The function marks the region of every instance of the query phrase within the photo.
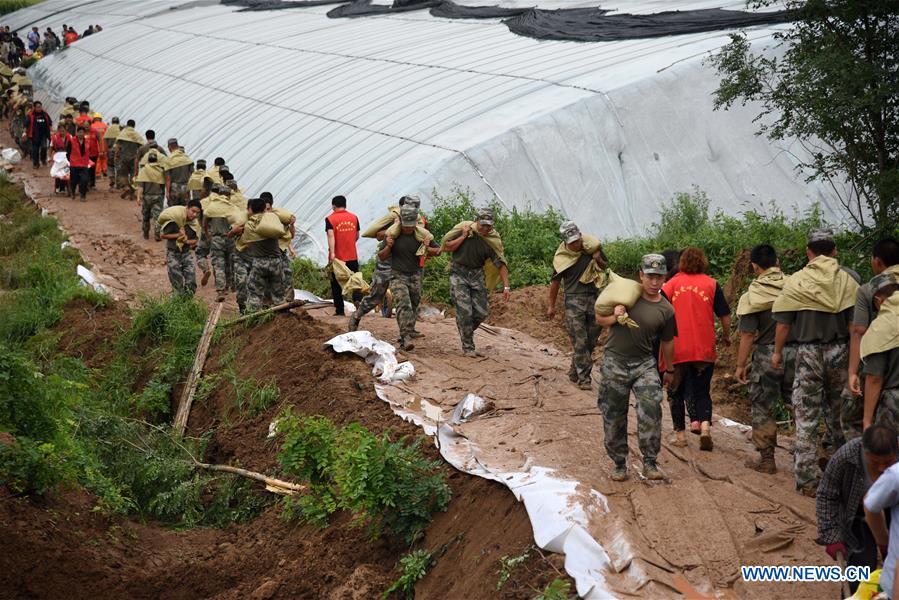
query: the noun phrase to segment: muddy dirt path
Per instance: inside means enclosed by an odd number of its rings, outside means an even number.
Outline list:
[[[762,475],[744,467],[744,461],[756,455],[745,431],[715,423],[713,452],[700,452],[697,437],[691,436],[687,449],[670,446],[670,418],[664,416],[663,449],[658,460],[670,480],[658,483],[641,480],[634,407],[630,410],[630,481],[616,484],[608,478],[613,466],[602,447],[602,426],[594,393],[577,389],[567,380],[568,355],[519,331],[489,326],[476,333],[476,344],[487,356],[479,359],[462,357],[454,319],[438,317],[418,325],[425,337],[416,341],[416,350],[397,356],[415,364],[416,378],[389,388],[389,397],[415,407],[422,399],[441,408],[447,420],[454,406],[470,392],[495,404],[495,411],[453,429],[473,443],[477,463],[492,472],[520,472],[536,466],[555,469],[560,478],[577,480],[583,488],[580,499],[588,508],[591,534],[605,549],[618,573],[605,575],[610,588],[621,595],[636,594],[651,598],[678,597],[686,582],[699,592],[726,597],[751,598],[783,597],[785,584],[748,584],[741,581],[740,565],[801,565],[830,564],[821,547],[815,544],[815,502],[794,492],[791,453],[779,447],[776,458],[780,472],[775,477]],[[790,584],[789,595],[794,598],[835,597],[839,592],[834,584]],[[398,337],[395,321],[371,315],[364,318],[362,328],[391,343]],[[333,316],[333,308],[319,308],[308,312],[317,319],[343,327],[346,319]],[[600,491],[608,505],[608,512],[590,491]]]
[[[778,474],[771,478],[744,468],[743,460],[755,454],[746,434],[734,427],[714,427],[715,452],[700,452],[695,438],[685,450],[669,446],[670,424],[666,416],[660,464],[671,479],[657,484],[640,480],[633,409],[631,413],[631,480],[616,484],[609,479],[611,464],[602,447],[602,428],[594,393],[577,390],[567,380],[568,359],[565,353],[519,331],[497,328],[477,332],[477,344],[489,354],[483,359],[462,358],[453,319],[439,319],[419,325],[426,336],[406,358],[414,362],[418,376],[395,393],[426,399],[448,411],[470,391],[493,402],[498,410],[489,418],[477,419],[457,429],[477,445],[481,463],[496,469],[522,470],[525,463],[555,468],[565,476],[581,481],[587,503],[592,489],[606,496],[609,511],[593,506],[590,532],[609,554],[618,573],[606,575],[611,587],[625,596],[676,597],[681,578],[700,591],[725,597],[760,598],[782,596],[787,588],[792,598],[836,597],[839,588],[834,584],[747,584],[740,581],[739,565],[801,565],[830,564],[822,549],[815,544],[814,501],[794,492],[790,455],[784,448],[777,451]],[[48,169],[33,170],[26,160],[13,173],[40,205],[56,216],[100,279],[117,298],[133,303],[142,295],[168,291],[163,244],[141,238],[138,207],[108,191],[108,179],[100,179],[85,203],[55,195]],[[362,324],[383,340],[395,341],[396,322],[368,315]],[[343,329],[346,319],[334,317],[332,308],[309,310],[315,318]],[[211,284],[198,289],[198,296],[211,302],[214,290]],[[3,131],[0,141],[11,146],[7,131]],[[227,307],[234,311],[233,294]],[[525,324],[526,331],[540,325]]]

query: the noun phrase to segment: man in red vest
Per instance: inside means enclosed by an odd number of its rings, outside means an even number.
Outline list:
[[[356,272],[360,271],[356,246],[360,229],[358,219],[356,215],[346,210],[347,199],[343,196],[335,196],[332,200],[332,207],[333,211],[325,220],[325,225],[329,250],[328,263],[330,264],[335,258],[344,262],[351,271]],[[344,315],[344,302],[341,287],[332,273],[331,278],[332,297],[335,307],[335,314],[339,316]],[[362,300],[362,294],[354,291],[353,300],[356,304]]]
[[[92,163],[90,156],[97,154],[96,141],[92,136],[87,136],[86,128],[80,126],[76,132],[76,136],[67,141],[67,156],[70,166],[70,196],[74,198],[76,185],[77,185],[81,201],[85,201],[89,182],[89,170]]]

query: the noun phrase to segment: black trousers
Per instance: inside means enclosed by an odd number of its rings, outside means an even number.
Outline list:
[[[332,296],[334,303],[336,315],[345,315],[345,308],[342,290],[333,273],[330,280]],[[359,266],[358,260],[345,261],[347,266],[352,272],[359,272]],[[354,303],[358,304],[362,299],[363,295],[359,292],[354,292],[352,298]]]
[[[74,196],[76,185],[81,198],[85,198],[88,189],[89,179],[89,169],[86,167],[70,167],[70,180],[69,187],[70,193]]]
[[[852,539],[848,539],[844,542],[848,551],[847,566],[869,566],[872,572],[877,568],[878,549],[872,533],[865,520],[864,514],[860,511],[854,518],[850,528]],[[854,594],[858,587],[859,582],[849,582],[850,590]]]
[[[31,143],[31,154],[33,166],[36,167],[47,163],[47,146],[46,144],[47,140],[43,138],[32,138]]]
[[[89,169],[89,187],[94,189],[96,182],[96,162],[98,157],[90,157],[93,164]]]
[[[683,363],[676,366],[676,373],[675,378],[679,379],[679,383],[673,390],[669,390],[668,397],[674,431],[685,431],[685,412],[689,415],[690,421],[711,421],[712,407],[710,388],[714,365],[710,363]]]

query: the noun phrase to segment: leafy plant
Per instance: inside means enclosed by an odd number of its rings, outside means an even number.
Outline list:
[[[414,590],[415,584],[424,577],[433,565],[434,561],[430,552],[421,549],[417,549],[401,558],[397,566],[401,573],[400,577],[381,595],[382,600],[386,600],[390,595],[396,592],[402,592],[408,600],[413,599],[415,595]]]
[[[278,458],[284,471],[309,483],[310,493],[297,498],[285,498],[285,516],[325,525],[329,515],[343,508],[354,514],[354,523],[365,527],[373,538],[384,533],[411,543],[430,522],[432,512],[445,509],[451,497],[441,462],[428,460],[420,450],[421,439],[410,441],[404,438],[392,442],[387,434],[377,436],[359,424],[351,424],[339,430],[325,417],[299,417],[287,412],[278,419],[278,432],[284,439]]]
[[[710,60],[722,78],[715,95],[716,108],[728,108],[737,102],[761,104],[759,132],[776,141],[795,137],[806,147],[807,155],[793,155],[800,167],[810,170],[813,178],[836,182],[835,191],[846,178],[851,184],[841,200],[849,215],[862,227],[873,221],[875,230],[894,231],[899,209],[899,124],[896,113],[899,96],[895,49],[899,46],[899,12],[892,2],[860,2],[849,0],[788,0],[785,4],[795,17],[789,26],[773,35],[775,47],[758,54],[753,52],[746,33],[731,35],[731,42]],[[774,4],[773,0],[755,0],[749,4],[759,7]]]
[[[571,587],[569,582],[558,578],[556,578],[548,584],[538,595],[534,597],[534,600],[569,600],[575,596],[571,596]]]
[[[291,265],[293,277],[293,284],[295,288],[309,291],[322,298],[330,298],[331,294],[330,279],[326,276],[323,268],[310,259],[299,257],[292,260]]]
[[[498,574],[499,576],[496,587],[496,591],[500,591],[505,584],[510,578],[513,571],[526,562],[530,555],[531,548],[529,547],[520,555],[512,557],[505,555],[499,559],[500,567]]]

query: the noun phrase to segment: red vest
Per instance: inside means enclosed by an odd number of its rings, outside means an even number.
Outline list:
[[[662,289],[674,308],[678,334],[674,340],[674,364],[697,361],[714,363],[717,359],[715,346],[716,338],[714,322],[715,318],[713,306],[717,283],[714,279],[704,274],[691,274],[679,273],[663,285]]]
[[[334,240],[335,257],[345,262],[358,259],[356,247],[357,235],[359,229],[358,218],[354,214],[344,210],[332,212],[332,214],[325,218],[329,222],[334,233]]]
[[[81,168],[88,168],[90,163],[90,141],[86,136],[84,139],[85,150],[82,154],[79,140],[74,135],[69,139],[71,148],[69,159],[70,167]]]

